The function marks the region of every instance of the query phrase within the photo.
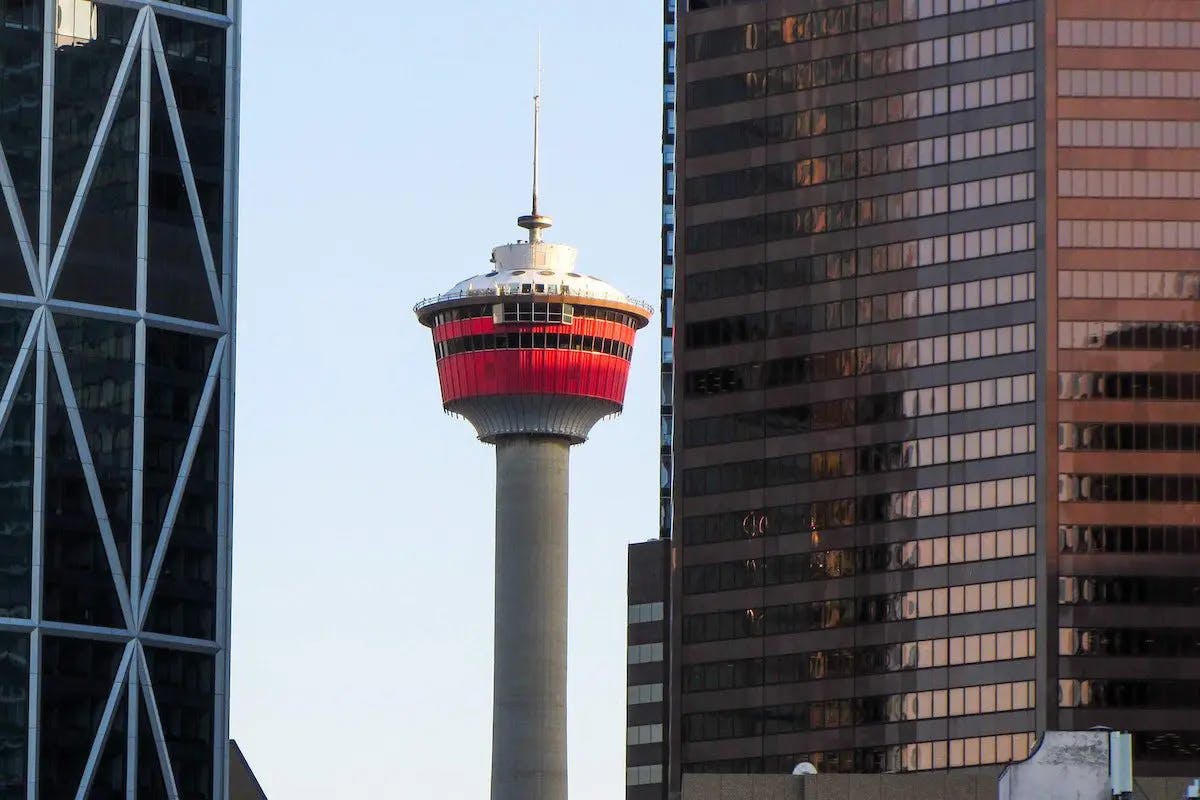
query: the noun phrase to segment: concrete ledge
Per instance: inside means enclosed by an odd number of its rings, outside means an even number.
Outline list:
[[[770,775],[712,775],[694,774],[684,775],[682,800],[997,800],[997,771],[960,770],[951,772],[908,774],[830,774],[810,776]]]
[[[1111,800],[1108,773],[1109,743],[1107,731],[1052,732],[1043,737],[1027,760],[1000,767],[900,774],[826,774],[803,776],[779,775],[684,775],[681,800]],[[1181,800],[1191,778],[1135,776],[1135,800]]]

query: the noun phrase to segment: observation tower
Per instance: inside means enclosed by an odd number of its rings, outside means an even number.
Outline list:
[[[447,292],[417,304],[414,312],[432,332],[444,410],[469,420],[481,441],[496,446],[495,658],[491,795],[493,800],[563,800],[567,797],[566,750],[568,473],[570,447],[584,442],[597,420],[621,412],[636,331],[649,323],[650,309],[601,280],[575,271],[576,249],[542,240],[553,220],[538,213],[538,101],[535,96],[533,203],[531,213],[517,219],[529,240],[492,249],[491,270],[458,283]]]

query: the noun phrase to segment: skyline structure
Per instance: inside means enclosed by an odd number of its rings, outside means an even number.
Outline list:
[[[576,249],[542,239],[553,220],[538,211],[538,113],[541,96],[535,96],[532,210],[518,219],[529,240],[493,248],[491,271],[460,282],[445,293],[416,304],[418,320],[431,329],[444,409],[471,422],[480,440],[496,448],[495,644],[491,792],[492,800],[565,800],[567,793],[566,709],[567,641],[568,472],[570,447],[585,442],[595,422],[622,409],[636,331],[648,323],[651,310],[601,280],[575,271]]]
[[[1104,0],[869,0],[858,2],[692,0],[666,4],[664,48],[664,299],[663,394],[663,536],[671,542],[665,567],[653,565],[654,548],[631,549],[630,602],[627,797],[673,796],[683,772],[786,772],[803,760],[825,771],[911,771],[1000,763],[1023,757],[1040,732],[1105,726],[1132,731],[1140,774],[1189,775],[1200,761],[1199,677],[1200,464],[1194,422],[1200,412],[1200,258],[1200,130],[1194,108],[1200,89],[1200,12],[1191,3],[1117,4]],[[663,634],[666,686],[643,689],[636,660]],[[667,624],[641,614],[648,603],[667,614]],[[671,589],[654,598],[664,568]]]
[[[0,686],[7,723],[0,734],[0,795],[31,798],[187,798],[222,800],[227,796],[230,557],[238,82],[238,0],[194,0],[190,2],[4,0],[2,8],[0,83],[0,388],[0,542],[4,555],[0,594]]]

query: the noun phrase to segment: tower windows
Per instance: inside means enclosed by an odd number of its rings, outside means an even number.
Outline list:
[[[493,306],[493,318],[495,323],[535,322],[571,324],[574,318],[574,312],[572,304],[540,302],[509,302]]]

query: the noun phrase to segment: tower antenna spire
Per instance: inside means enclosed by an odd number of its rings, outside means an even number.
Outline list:
[[[530,243],[542,242],[542,231],[552,226],[553,222],[551,218],[540,214],[538,208],[540,137],[540,118],[542,83],[542,59],[541,36],[539,31],[537,50],[536,90],[533,99],[533,149],[532,172],[532,194],[531,213],[518,218],[518,226],[528,230]]]
[[[534,112],[533,137],[533,173],[532,196],[532,216],[538,216],[539,156],[540,111],[542,84],[542,55],[541,36],[539,31],[537,50],[536,92],[533,98]]]

